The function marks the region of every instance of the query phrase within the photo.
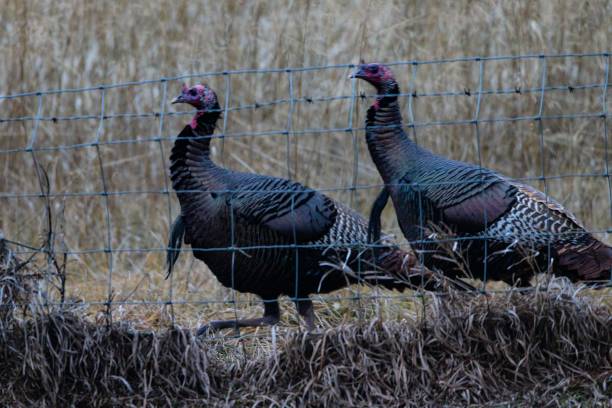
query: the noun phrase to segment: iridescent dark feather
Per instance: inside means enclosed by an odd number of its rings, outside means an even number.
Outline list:
[[[261,225],[271,229],[291,240],[295,239],[296,243],[302,243],[319,239],[328,231],[335,221],[337,211],[333,201],[325,196],[298,183],[282,179],[257,175],[247,176],[236,192],[230,196],[228,203],[234,210],[240,221]]]
[[[434,285],[431,272],[417,267],[413,254],[402,250],[388,238],[381,240],[380,263],[367,249],[367,222],[362,216],[319,192],[292,181],[269,176],[231,171],[216,165],[210,158],[210,142],[219,113],[197,113],[191,125],[185,127],[177,138],[170,157],[172,184],[177,193],[181,207],[181,214],[172,228],[167,256],[170,274],[179,252],[181,236],[191,246],[195,257],[205,262],[212,272],[224,286],[240,291],[256,294],[265,300],[272,301],[283,294],[298,299],[306,299],[310,293],[326,293],[354,283],[368,283],[401,290],[407,287],[424,286],[432,289]],[[275,316],[278,310],[269,301],[265,312]],[[266,314],[266,324],[276,321]],[[226,327],[224,323],[217,327]]]
[[[263,297],[286,295],[297,296],[320,291],[331,291],[355,282],[340,273],[329,275],[329,269],[318,267],[321,262],[342,262],[349,259],[349,266],[357,270],[358,247],[367,244],[367,227],[365,219],[318,192],[293,181],[268,176],[230,171],[216,166],[210,158],[209,145],[216,118],[201,116],[198,128],[210,134],[198,134],[188,125],[177,139],[171,155],[171,177],[181,205],[181,219],[185,227],[172,229],[170,248],[180,248],[176,241],[179,233],[184,232],[185,242],[191,243],[195,256],[205,261],[223,284],[239,290],[258,294]],[[402,270],[386,276],[377,272],[376,284],[401,289],[407,285],[402,279]],[[231,252],[224,248],[233,246],[260,247],[262,249],[248,249],[237,252],[233,272],[231,268]],[[301,272],[295,273],[295,249],[288,248],[295,243],[313,247],[299,250],[297,267]],[[173,250],[168,254],[169,265],[176,261],[177,252]],[[388,247],[386,251],[396,251],[403,256],[412,256],[396,247]],[[296,288],[295,281],[297,275],[309,278]],[[337,244],[348,245],[339,252],[328,249]],[[325,284],[320,286],[322,276],[326,276]]]
[[[589,233],[579,224],[574,215],[553,200],[529,186],[514,182],[491,170],[467,163],[451,160],[435,154],[411,142],[404,131],[397,96],[399,88],[389,68],[379,64],[366,64],[359,67],[354,76],[364,79],[376,87],[379,96],[368,112],[366,124],[366,137],[370,153],[384,181],[395,208],[401,230],[414,247],[423,252],[426,266],[439,269],[448,275],[455,276],[467,271],[471,276],[487,279],[500,279],[510,283],[526,285],[533,274],[539,271],[551,271],[574,280],[608,280],[612,264],[612,249]],[[445,248],[434,241],[434,234],[444,230],[455,242]],[[382,203],[376,203],[373,216],[380,217]],[[380,221],[370,219],[370,225],[374,228]]]

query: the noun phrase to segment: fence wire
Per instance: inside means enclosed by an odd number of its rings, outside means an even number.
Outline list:
[[[300,139],[306,137],[330,138],[339,135],[351,163],[342,163],[350,174],[347,178],[331,176],[336,185],[315,187],[317,191],[349,197],[342,202],[354,208],[358,206],[359,197],[365,197],[360,213],[365,215],[382,185],[363,148],[365,128],[363,114],[375,96],[368,87],[360,87],[368,93],[358,93],[358,80],[349,80],[350,92],[345,94],[326,94],[326,89],[318,89],[319,96],[304,95],[298,76],[307,73],[324,78],[338,72],[345,76],[355,68],[354,63],[321,66],[204,72],[156,79],[74,88],[41,90],[0,96],[0,154],[4,181],[0,182],[0,197],[6,210],[1,228],[20,256],[42,255],[46,259],[45,302],[50,305],[82,304],[105,307],[110,318],[113,308],[122,305],[194,305],[227,304],[238,318],[237,305],[254,302],[231,293],[218,299],[205,292],[177,299],[175,273],[186,273],[180,269],[170,276],[165,294],[154,291],[143,299],[117,298],[116,275],[138,274],[138,270],[125,270],[140,256],[161,256],[168,249],[165,243],[173,218],[180,210],[169,182],[168,150],[183,126],[196,111],[169,111],[169,94],[178,93],[180,80],[221,80],[215,90],[220,98],[222,118],[212,141],[220,150],[217,163],[225,167],[229,158],[243,167],[251,166],[246,159],[253,150],[253,143],[263,142],[279,145],[284,137],[283,173],[269,174],[311,184],[300,178],[300,166],[305,154]],[[482,167],[497,167],[486,164],[485,155],[491,153],[490,141],[483,145],[492,132],[482,126],[506,124],[517,129],[521,123],[534,124],[537,137],[538,165],[525,169],[516,181],[537,184],[546,196],[560,199],[551,188],[551,182],[567,182],[576,187],[595,179],[604,181],[608,216],[588,231],[601,237],[612,233],[612,183],[609,170],[608,144],[610,52],[477,57],[416,61],[391,61],[386,64],[410,77],[399,86],[408,92],[398,94],[404,118],[402,126],[410,137],[419,144],[427,143],[426,131],[433,128],[442,134],[454,128],[473,135],[474,163]],[[567,122],[579,128],[591,126],[602,130],[588,134],[602,139],[601,171],[551,172],[549,166],[559,155],[546,144],[552,133],[549,123]],[[106,256],[106,267],[96,264],[87,275],[101,285],[100,275],[105,277],[104,289],[94,298],[74,300],[57,296],[53,264],[59,254],[83,263],[83,258],[97,254]],[[151,164],[141,157],[108,163],[109,152],[131,152],[143,145],[157,146],[160,188],[117,188],[117,170],[132,162],[151,168]],[[158,205],[158,196],[164,200],[163,230],[155,231],[157,244],[125,245],[120,231],[130,231],[129,242],[139,242],[139,232],[118,221],[115,212],[135,213],[135,209]],[[92,182],[71,190],[73,173],[61,173],[63,180],[54,179],[41,161],[50,162],[53,154],[76,155],[82,150],[99,176],[93,174],[83,177]],[[452,89],[423,89],[419,81],[421,71],[430,67],[450,67],[456,64],[469,64],[468,74],[476,79],[474,89],[457,83]],[[246,103],[233,99],[251,91],[237,87],[238,78],[275,74],[284,77],[286,96]],[[182,252],[231,252],[233,288],[236,254],[252,251],[287,249],[295,252],[295,283],[299,282],[298,250],[317,247],[321,244],[295,242],[287,244],[235,246],[235,217],[230,216],[231,246],[211,248],[182,248]],[[425,100],[440,103],[456,97],[465,98],[475,105],[466,118],[420,118],[416,107]],[[502,83],[494,88],[485,86],[499,72],[489,66],[493,63],[510,63],[510,75],[520,75],[518,64],[527,63],[538,67],[537,84],[524,87]],[[331,114],[333,127],[322,123],[300,128],[302,107],[346,102],[346,118]],[[97,247],[71,249],[58,231],[59,216],[61,223],[79,225],[82,230],[104,231]],[[138,93],[137,89],[155,85],[160,90],[150,98],[150,110],[128,111],[128,103],[118,102],[121,111],[109,111],[109,98],[117,98],[116,92],[127,91]],[[265,109],[287,111],[284,119],[273,117],[269,123],[279,124],[278,128],[233,130],[238,120],[232,121],[233,114],[258,112]],[[484,116],[486,97],[510,95],[521,99],[514,110],[535,101],[535,110],[528,114]],[[93,133],[75,132],[75,143],[47,136],[43,144],[41,127],[65,123],[74,126],[96,123]],[[583,93],[583,105],[598,106],[596,110],[546,113],[546,101],[551,95],[571,99]],[[65,208],[68,199],[97,200],[103,214],[102,218],[70,217]],[[351,296],[326,295],[321,297],[330,301],[346,300],[419,298],[422,292],[407,293],[363,292],[357,287]],[[97,95],[97,103],[81,103],[82,113],[47,114],[46,104],[56,104],[51,99],[62,95],[86,101]],[[581,72],[570,74],[550,64],[571,61],[591,64],[599,71],[598,78],[582,81]],[[136,127],[114,125],[118,120],[127,125],[153,119],[156,126],[148,131]],[[36,182],[28,185],[17,175],[29,167],[35,172]],[[251,143],[248,149],[229,151],[226,142]],[[64,277],[64,285],[71,290],[71,279],[84,280],[71,273]],[[150,273],[165,276],[163,264],[158,262]],[[32,162],[15,167],[21,155],[28,155]],[[46,208],[44,215],[36,211],[36,200]],[[335,247],[352,247],[356,243],[336,242]],[[33,228],[31,224],[39,217],[44,228]],[[119,135],[109,139],[106,134],[109,127]],[[22,145],[18,143],[28,129],[30,134]],[[488,272],[485,262],[483,285],[488,281]],[[581,197],[584,206],[596,198]],[[236,194],[231,190],[217,190],[218,194]],[[240,190],[241,194],[263,192],[259,190]],[[364,172],[370,174],[369,181],[361,182]],[[127,257],[118,271],[118,258]],[[126,197],[123,210],[116,202]],[[181,190],[181,193],[198,193],[202,190]],[[313,177],[331,177],[315,171]],[[463,183],[480,183],[479,178]],[[8,104],[22,107],[8,110]],[[193,273],[187,271],[187,285]],[[409,243],[401,243],[402,248],[409,249]],[[467,238],[453,237],[450,242]],[[272,162],[278,165],[277,153]],[[35,113],[21,112],[33,108]],[[597,206],[605,201],[600,196]]]

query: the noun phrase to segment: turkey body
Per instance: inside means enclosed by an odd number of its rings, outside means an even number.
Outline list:
[[[368,240],[367,221],[354,211],[316,191],[289,180],[262,175],[230,171],[216,165],[210,158],[210,141],[219,113],[201,113],[195,122],[198,126],[187,125],[177,139],[171,153],[171,178],[181,206],[181,213],[173,228],[170,248],[180,247],[180,240],[191,245],[195,257],[203,261],[224,286],[243,292],[256,294],[266,301],[266,315],[272,314],[274,318],[263,323],[273,323],[278,319],[278,307],[275,302],[280,295],[293,297],[303,317],[313,316],[308,310],[300,310],[301,301],[311,308],[308,295],[314,293],[327,293],[357,282],[366,282],[400,290],[411,285],[410,281],[422,284],[421,276],[408,276],[416,261],[412,255],[392,244],[381,249],[377,260],[379,268],[373,265],[373,255],[363,249]],[[170,269],[178,254],[171,250],[168,255]],[[223,322],[215,328],[231,327],[229,323]],[[355,273],[345,273],[346,269],[339,265],[347,266]],[[263,324],[257,319],[256,325]]]
[[[612,265],[612,249],[586,231],[573,215],[554,200],[528,185],[513,181],[494,171],[471,164],[447,159],[417,145],[408,138],[403,129],[397,96],[379,96],[375,104],[369,109],[366,124],[366,137],[369,151],[385,183],[385,190],[372,212],[371,224],[375,226],[387,196],[391,197],[401,229],[414,248],[423,252],[426,266],[439,269],[449,276],[465,274],[482,279],[502,280],[510,284],[527,285],[535,272],[551,272],[568,277],[572,280],[603,281],[609,278]],[[441,244],[434,239],[440,237],[439,231],[453,240],[450,244]],[[391,87],[383,93],[398,94],[400,88],[393,82]]]

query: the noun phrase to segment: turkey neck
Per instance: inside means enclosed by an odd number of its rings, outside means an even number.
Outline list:
[[[399,108],[398,97],[395,95],[390,96],[380,96],[367,112],[366,129],[366,139],[370,153],[385,183],[390,183],[419,167],[422,163],[431,153],[417,145],[408,138],[402,127],[402,118]],[[398,94],[400,88],[395,84],[392,89],[384,92],[390,94]]]
[[[210,146],[213,134],[218,120],[221,114],[220,110],[211,112],[198,112],[195,116],[192,122],[193,133],[197,136],[209,136],[194,140],[190,142],[194,147],[197,147],[198,161],[197,166],[205,170],[198,178],[204,188],[212,191],[217,190],[226,190],[225,178],[227,170],[219,166],[210,158]],[[193,127],[194,121],[196,126]]]
[[[223,181],[223,173],[227,171],[217,166],[210,158],[210,144],[220,112],[199,112],[176,140],[170,157],[171,163],[171,175],[173,186],[176,190],[191,190],[195,189],[220,190],[224,189]],[[194,198],[197,194],[179,193],[179,198]],[[193,175],[194,170],[199,176]]]
[[[216,123],[220,116],[220,112],[198,112],[193,119],[191,124],[193,131],[196,136],[208,136],[213,134],[216,127]],[[210,146],[212,137],[204,137],[201,139],[196,139],[201,150],[202,158],[204,163],[208,162],[211,166],[217,167],[210,158]],[[192,125],[195,124],[195,127]]]

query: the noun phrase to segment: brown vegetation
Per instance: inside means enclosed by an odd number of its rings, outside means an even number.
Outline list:
[[[583,299],[565,285],[552,293],[427,300],[424,315],[419,298],[399,299],[386,293],[357,287],[323,299],[317,305],[321,334],[309,338],[289,329],[273,349],[268,336],[218,342],[198,340],[182,328],[163,333],[135,331],[176,325],[192,328],[211,318],[256,313],[250,296],[237,295],[238,305],[223,303],[235,295],[218,284],[203,265],[184,253],[171,281],[164,281],[163,253],[171,219],[179,210],[175,196],[158,192],[168,189],[167,160],[173,137],[188,119],[166,103],[180,88],[181,79],[105,90],[101,124],[101,90],[46,95],[42,99],[41,121],[36,125],[37,96],[0,100],[0,150],[22,149],[0,157],[0,229],[13,240],[53,250],[60,258],[55,262],[42,252],[28,263],[33,277],[46,274],[47,279],[29,284],[39,300],[59,301],[64,275],[68,314],[32,307],[22,311],[0,352],[12,369],[2,370],[0,399],[63,405],[96,395],[100,405],[153,402],[160,405],[177,393],[186,398],[203,398],[221,406],[226,397],[238,404],[283,402],[318,405],[328,401],[362,404],[387,402],[382,395],[392,393],[409,401],[464,403],[520,398],[524,401],[572,404],[573,387],[598,402],[609,398],[610,352],[610,314],[597,305],[610,298]],[[361,58],[385,62],[477,56],[610,51],[609,1],[502,2],[308,1],[226,1],[93,2],[5,0],[0,8],[0,94],[81,87],[243,68],[280,68],[355,63]],[[369,101],[351,97],[371,90],[346,79],[349,67],[293,73],[295,107],[291,133],[259,136],[253,132],[286,130],[290,109],[287,73],[240,74],[213,77],[196,75],[188,81],[208,81],[228,107],[226,134],[247,134],[215,141],[215,159],[234,169],[291,177],[316,188],[332,189],[329,194],[366,214],[381,182],[368,154],[361,128]],[[418,127],[418,142],[452,158],[482,163],[515,178],[552,177],[529,182],[547,191],[608,242],[611,220],[606,132],[611,137],[612,119],[593,116],[543,120],[541,132],[536,121],[505,121],[480,124],[478,138],[471,123]],[[471,120],[476,109],[479,65],[473,61],[418,66],[415,78],[411,64],[394,67],[404,92],[423,94],[451,91],[460,95],[419,97],[413,100],[416,122]],[[606,57],[547,59],[546,85],[560,89],[545,92],[543,115],[568,115],[612,111],[612,86],[603,99]],[[526,90],[541,86],[542,59],[486,62],[482,88]],[[536,114],[540,95],[536,91],[482,96],[480,119]],[[41,182],[33,157],[48,174],[51,199],[40,198]],[[4,275],[0,284],[18,294],[21,283]],[[103,316],[109,296],[118,303],[112,309],[112,327]],[[385,229],[398,232],[392,211],[386,209]],[[54,149],[99,140],[99,147]],[[307,130],[348,127],[358,130],[321,133]],[[37,152],[24,151],[35,133]],[[293,314],[284,317],[283,325],[298,326]]]
[[[596,299],[581,293],[565,281],[551,281],[547,289],[526,294],[512,292],[490,296],[467,296],[452,292],[446,296],[422,298],[424,314],[407,320],[390,320],[371,310],[372,315],[360,323],[351,322],[308,335],[291,328],[265,337],[213,338],[195,337],[192,331],[176,328],[160,331],[138,330],[128,320],[110,325],[86,321],[78,310],[48,309],[30,303],[26,319],[14,313],[4,318],[0,351],[2,361],[0,403],[15,406],[67,406],[71,405],[106,406],[192,404],[196,406],[248,406],[258,404],[269,406],[419,406],[445,404],[458,405],[492,403],[549,406],[605,405],[612,396],[610,392],[612,321],[609,310]],[[11,272],[2,268],[1,279]]]
[[[11,306],[13,292],[5,290],[19,280],[9,279],[21,275],[14,263],[0,267],[0,290],[4,293],[0,353],[2,359],[0,403],[15,406],[58,406],[81,405],[94,406],[139,405],[208,404],[212,406],[243,406],[259,404],[274,406],[362,406],[383,405],[390,406],[488,403],[577,406],[582,403],[604,406],[610,399],[612,320],[609,309],[598,300],[577,290],[564,280],[554,280],[540,290],[525,294],[514,292],[489,296],[467,295],[451,292],[442,297],[422,297],[423,315],[399,321],[386,319],[381,312],[370,309],[366,319],[307,334],[291,328],[265,337],[214,338],[195,337],[193,331],[176,328],[161,331],[139,330],[128,320],[113,324],[86,321],[78,309],[47,308],[32,300],[23,312]]]

